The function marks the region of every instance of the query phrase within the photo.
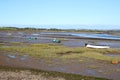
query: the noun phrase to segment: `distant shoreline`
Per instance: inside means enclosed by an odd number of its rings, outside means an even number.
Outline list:
[[[97,32],[95,31],[99,32],[110,31],[115,32],[115,31],[119,32],[120,30],[120,29],[105,29],[107,30],[103,29],[95,29],[91,28],[93,29],[81,28],[77,28],[79,29],[73,28],[72,29],[70,28],[66,29],[62,28],[64,29],[60,28],[62,29],[56,28],[52,27],[54,28],[46,28],[42,27],[42,28],[28,27],[22,27],[24,28],[20,27],[22,28],[18,27],[16,27],[12,26],[14,27],[10,26],[0,26],[0,30],[44,30],[57,31],[77,31],[75,32],[79,31],[77,32],[81,31],[92,32]]]
[[[70,29],[71,31],[71,29],[80,30],[120,30],[120,26],[118,25],[102,25],[98,24],[94,25],[86,24],[33,24],[35,25],[27,24],[12,24],[4,25],[6,24],[1,24],[0,27],[10,27],[23,28],[34,28],[41,29],[39,28],[48,29],[61,29],[66,30]]]
[[[120,36],[120,30],[96,30],[82,29],[77,29],[79,30],[73,29],[59,29],[53,28],[49,29],[39,28],[24,28],[10,27],[0,27],[0,31],[3,32],[1,31],[8,32],[23,32],[32,34],[33,33],[45,32],[46,34],[47,32],[52,34],[46,35],[44,36],[52,37],[53,35],[52,33],[56,33],[57,32],[58,33],[59,32],[64,34],[62,36],[60,33],[60,35],[59,34],[55,34],[57,35],[53,34],[55,35],[53,36],[57,38],[58,35],[59,35],[60,36],[59,37],[63,38],[67,37],[68,38],[74,39],[72,38],[77,39],[90,39],[95,40],[93,39],[107,40],[112,40],[119,41],[119,38],[118,40],[116,39],[102,38],[92,37],[88,37],[76,36],[70,35],[67,33],[71,33],[80,34],[80,33],[84,34],[82,33],[87,34],[85,33],[90,34],[88,33],[97,34],[109,34],[115,36]],[[65,35],[65,33],[68,34],[69,35]]]

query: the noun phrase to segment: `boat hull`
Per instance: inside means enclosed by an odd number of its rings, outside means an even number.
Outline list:
[[[87,44],[86,47],[91,48],[111,48],[109,46],[105,46],[97,45],[93,45]]]

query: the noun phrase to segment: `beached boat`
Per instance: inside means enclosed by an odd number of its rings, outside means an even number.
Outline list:
[[[85,44],[85,47],[92,48],[111,48],[109,46],[103,45],[97,45],[89,44]]]
[[[60,43],[62,42],[58,39],[54,38],[52,42],[55,43]]]

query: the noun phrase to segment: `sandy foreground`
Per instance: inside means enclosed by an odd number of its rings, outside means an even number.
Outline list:
[[[32,73],[29,71],[22,71],[18,72],[8,71],[0,71],[0,80],[66,80],[63,78],[57,77],[53,78],[55,77],[45,77],[40,74],[36,75]]]

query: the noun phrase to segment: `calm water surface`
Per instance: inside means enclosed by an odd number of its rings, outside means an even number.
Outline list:
[[[86,33],[71,33],[61,32],[63,33],[57,32],[54,33],[52,32],[43,33],[45,32],[41,33],[42,34],[53,34],[64,35],[68,35],[77,36],[91,38],[96,38],[109,39],[120,40],[120,36],[118,36],[107,34],[100,34]]]

